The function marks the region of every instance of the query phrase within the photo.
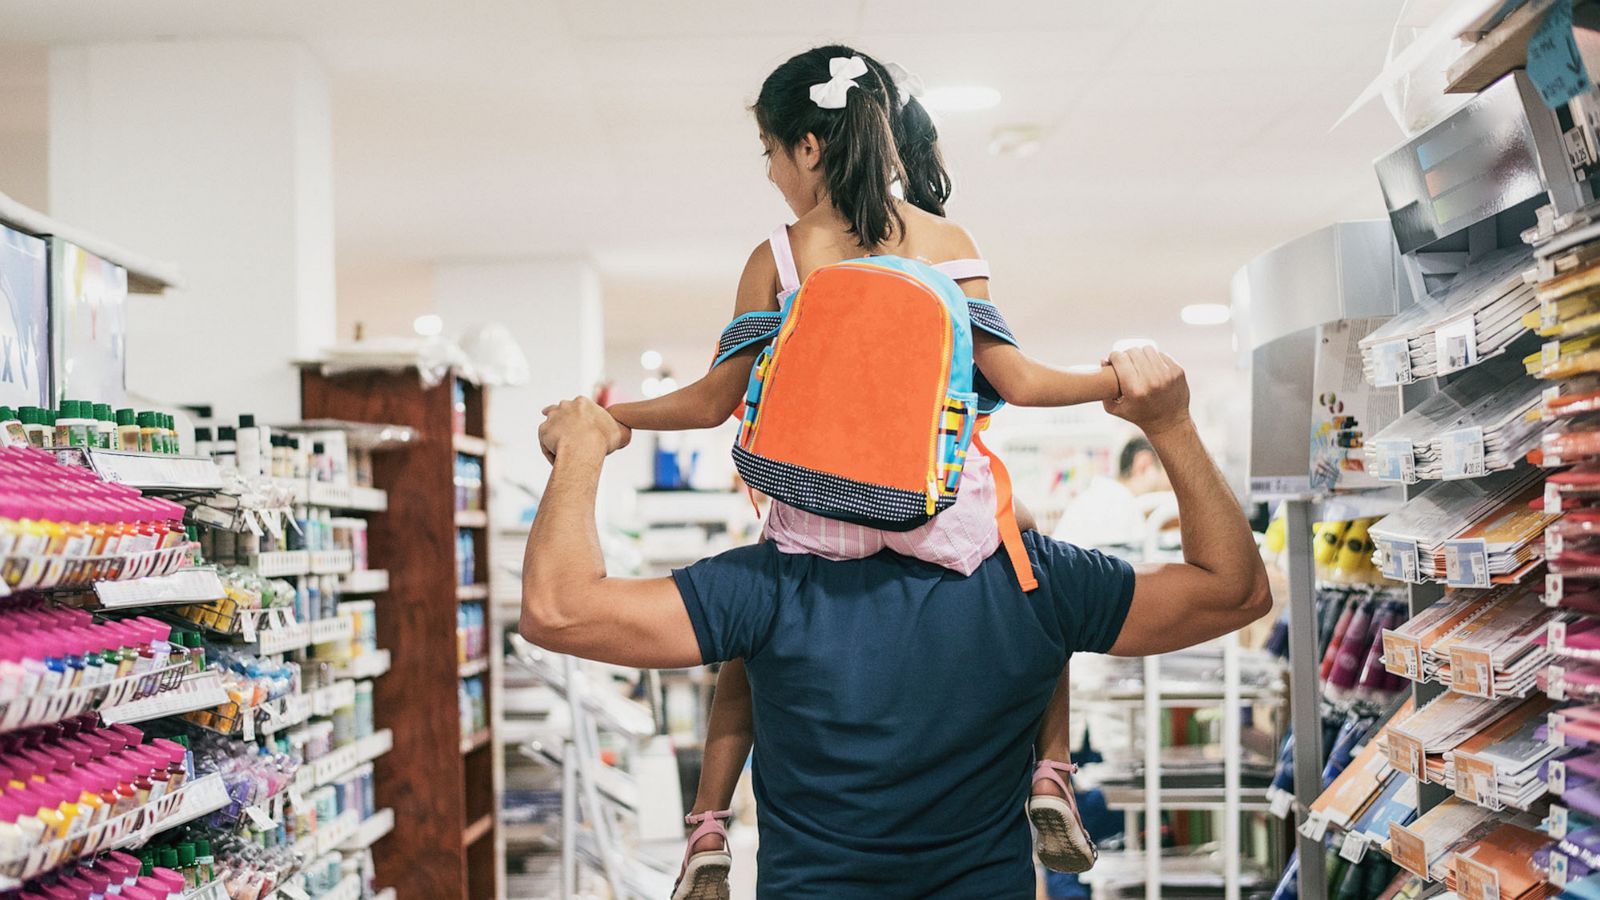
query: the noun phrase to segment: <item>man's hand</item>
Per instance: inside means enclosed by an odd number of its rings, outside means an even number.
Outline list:
[[[603,456],[627,446],[631,439],[631,430],[614,419],[609,412],[588,398],[580,396],[545,408],[541,411],[546,417],[538,432],[541,449],[547,460],[553,463],[564,449],[584,449]]]
[[[1190,422],[1189,411],[1190,394],[1184,371],[1172,358],[1149,345],[1111,353],[1108,362],[1115,371],[1121,387],[1121,398],[1103,403],[1107,412],[1131,422],[1151,437]]]

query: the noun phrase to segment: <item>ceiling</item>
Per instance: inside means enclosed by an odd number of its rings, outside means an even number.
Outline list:
[[[1098,354],[1116,338],[1151,336],[1192,364],[1226,365],[1229,329],[1182,326],[1179,307],[1199,301],[1227,302],[1228,278],[1240,264],[1277,243],[1334,220],[1383,213],[1370,162],[1402,137],[1379,103],[1330,132],[1331,124],[1380,67],[1401,0],[1040,0],[980,3],[952,0],[808,0],[802,3],[636,0],[474,0],[473,4],[386,0],[218,4],[213,0],[0,0],[0,180],[0,189],[44,204],[45,46],[64,41],[288,36],[305,42],[328,69],[334,104],[338,260],[342,271],[425,272],[429,261],[576,254],[594,259],[605,289],[607,339],[615,357],[649,346],[703,350],[731,307],[734,284],[746,254],[788,212],[765,180],[748,103],[772,65],[814,43],[839,40],[908,66],[930,85],[977,83],[998,88],[1004,100],[992,110],[941,116],[943,143],[956,185],[949,213],[973,232],[995,267],[994,293],[1029,347],[1068,363]],[[995,129],[1011,126],[1039,127],[1044,143],[1027,158],[990,156],[986,148]]]

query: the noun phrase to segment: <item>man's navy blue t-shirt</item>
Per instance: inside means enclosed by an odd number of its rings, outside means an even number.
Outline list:
[[[770,544],[739,548],[673,573],[707,663],[744,657],[752,689],[754,713],[754,783],[760,820],[759,896],[770,898],[1033,898],[1030,832],[1024,815],[1033,744],[1041,714],[1071,652],[1107,652],[1121,631],[1133,593],[1133,570],[1124,561],[1028,533],[1024,537],[1040,585],[1037,591],[1021,594],[1007,556],[998,552],[969,577],[888,552],[864,560],[834,561],[777,552]]]

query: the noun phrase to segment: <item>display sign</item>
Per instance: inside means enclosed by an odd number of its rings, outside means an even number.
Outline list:
[[[52,288],[52,345],[56,364],[54,370],[54,400],[83,399],[120,406],[126,401],[126,309],[128,286],[126,270],[65,241],[51,239]]]
[[[0,406],[50,406],[48,251],[46,242],[0,225]]]

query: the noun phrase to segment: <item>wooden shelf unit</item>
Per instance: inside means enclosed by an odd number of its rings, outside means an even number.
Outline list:
[[[374,850],[376,864],[398,888],[398,900],[494,900],[500,895],[498,849],[501,744],[490,729],[463,735],[456,714],[462,673],[457,661],[458,566],[455,467],[458,451],[482,458],[486,446],[484,390],[463,382],[467,400],[466,435],[453,433],[454,373],[432,388],[424,387],[416,370],[329,375],[307,368],[302,373],[302,412],[307,419],[330,418],[410,426],[419,437],[405,453],[379,454],[374,459],[374,480],[392,488],[387,511],[370,517],[371,567],[388,569],[393,602],[378,619],[378,643],[394,653],[390,674],[376,682],[374,698],[376,725],[393,730],[394,749],[377,762],[377,791],[395,809],[396,827]],[[475,542],[474,584],[486,583],[489,574],[487,512],[468,513],[462,526]],[[495,652],[482,675],[486,707],[494,709],[502,659]],[[484,510],[488,510],[488,475],[485,471]]]

